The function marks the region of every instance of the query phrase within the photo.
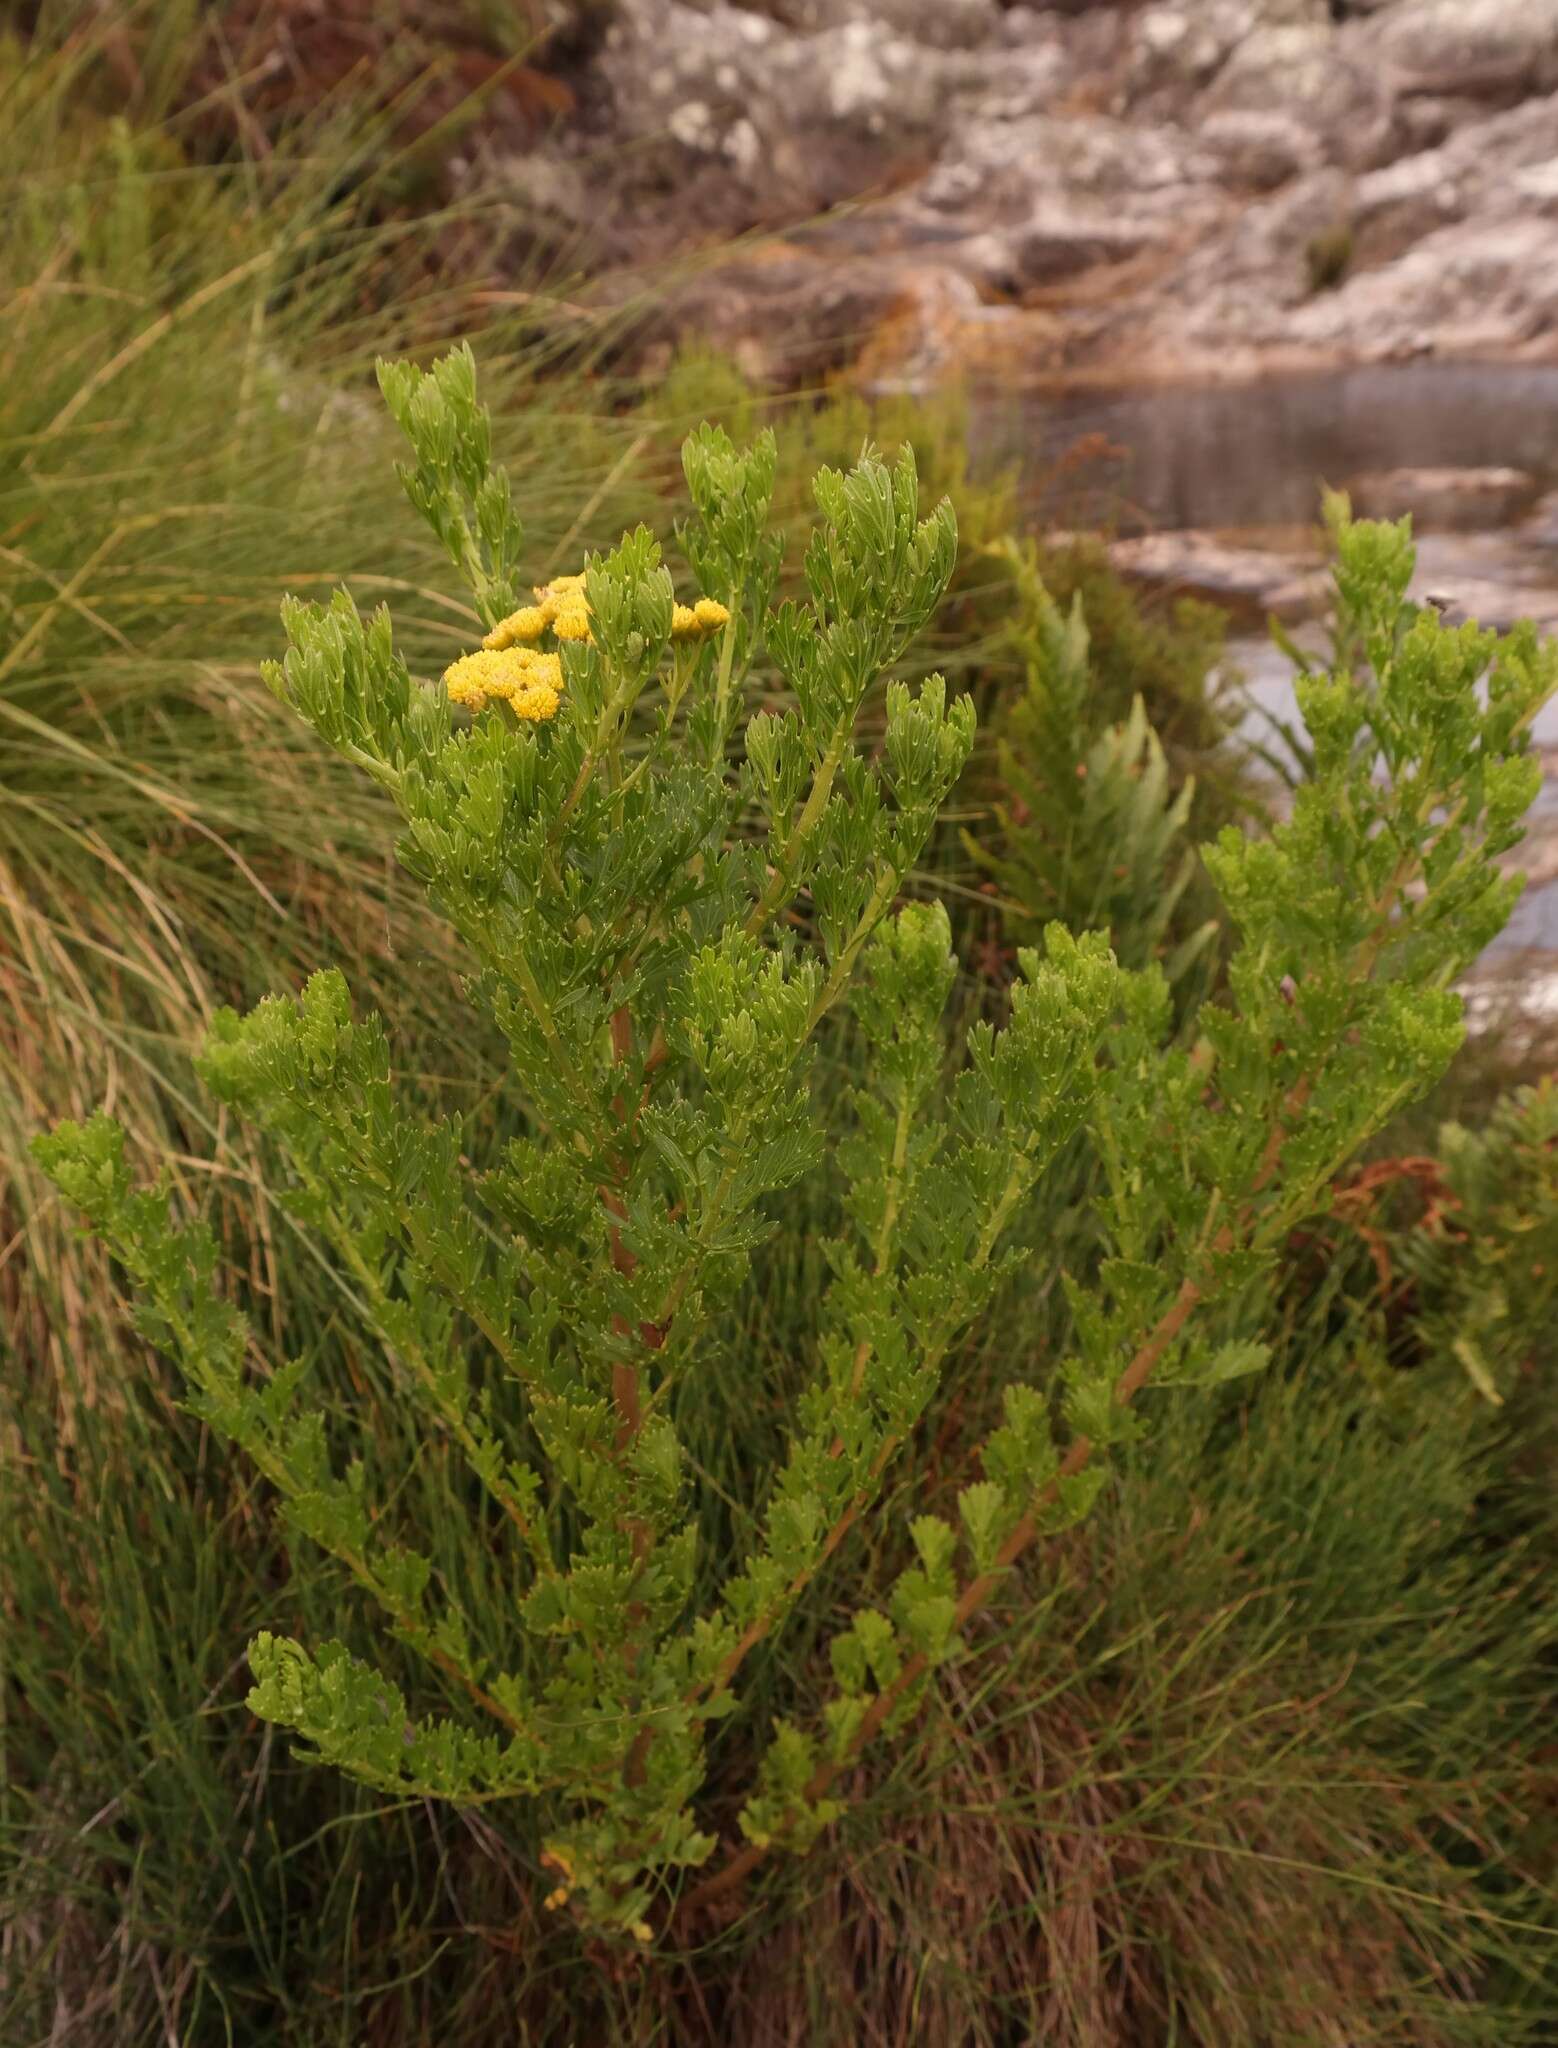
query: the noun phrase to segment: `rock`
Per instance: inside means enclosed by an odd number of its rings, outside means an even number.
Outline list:
[[[1502,634],[1510,632],[1519,622],[1531,621],[1545,634],[1558,630],[1558,591],[1550,585],[1541,586],[1485,582],[1470,578],[1426,579],[1420,573],[1411,590],[1415,599],[1426,602],[1429,595],[1445,601],[1438,607],[1449,625],[1472,622],[1485,629]]]
[[[1026,342],[1022,323],[974,319],[966,294],[1063,309],[1070,361],[1224,376],[1271,366],[1390,359],[1418,353],[1558,356],[1558,0],[1115,0],[1010,5],[989,0],[610,0],[609,27],[579,45],[568,90],[578,111],[522,156],[474,155],[468,186],[500,186],[535,244],[566,235],[597,269],[633,269],[761,230],[827,261],[888,266],[853,286],[819,268],[804,273],[821,298],[822,353],[845,369],[834,306],[848,300],[920,305],[938,326],[924,359],[962,360],[944,335]],[[722,269],[730,299],[713,309],[718,333],[775,362],[805,340],[744,258]],[[1334,289],[1315,291],[1306,250],[1325,235],[1349,252]]]
[[[1323,0],[1186,0],[1186,4],[1149,4],[1135,16],[1125,61],[1127,103],[1134,109],[1146,102],[1183,104],[1187,96],[1212,83],[1251,40],[1272,29],[1327,30],[1327,10]]]
[[[1276,615],[1289,621],[1313,616],[1326,606],[1331,584],[1325,571],[1295,577],[1292,558],[1265,550],[1233,544],[1196,529],[1178,529],[1115,542],[1108,549],[1111,565],[1127,578],[1165,591],[1208,598],[1240,612]]]
[[[1476,1036],[1496,1038],[1501,1059],[1510,1062],[1553,1058],[1558,1028],[1558,954],[1550,940],[1548,946],[1513,943],[1505,934],[1492,950],[1494,957],[1456,985],[1464,999],[1468,1031]],[[1558,927],[1555,905],[1547,902],[1544,937]],[[1527,906],[1523,903],[1516,910],[1517,922]]]
[[[1361,28],[1356,47],[1397,72],[1396,88],[1434,89],[1462,98],[1480,94],[1528,96],[1558,88],[1558,0],[1399,0]]]
[[[1547,550],[1558,551],[1558,490],[1544,494],[1532,507],[1515,536],[1524,544]]]
[[[640,339],[650,361],[667,360],[690,339],[731,356],[754,383],[770,388],[816,383],[855,361],[870,340],[914,302],[902,268],[884,259],[847,263],[826,262],[791,246],[773,243],[715,266],[656,295],[656,308]]]
[[[1349,211],[1363,261],[1389,260],[1429,233],[1473,213],[1494,216],[1512,211],[1542,211],[1558,194],[1553,154],[1558,102],[1548,97],[1490,116],[1479,108],[1430,148],[1417,149],[1359,179]]]
[[[1219,181],[1234,192],[1266,193],[1321,165],[1321,146],[1313,127],[1284,112],[1273,110],[1227,109],[1210,113],[1199,125],[1199,140],[1217,157]]]
[[[1537,499],[1539,482],[1528,472],[1510,467],[1455,469],[1411,468],[1359,475],[1347,486],[1355,514],[1362,517],[1393,520],[1410,515],[1416,528],[1455,532],[1485,530],[1508,526]]]
[[[1117,218],[1098,202],[1086,208],[1062,204],[1036,210],[1035,216],[1014,229],[976,239],[958,257],[997,290],[1017,294],[1069,280],[1094,267],[1126,261],[1147,246],[1155,236],[1152,222]]]
[[[1334,349],[1340,345],[1363,359],[1392,357],[1429,335],[1436,353],[1467,356],[1515,349],[1520,343],[1552,338],[1558,318],[1558,237],[1544,216],[1518,214],[1497,221],[1478,217],[1451,225],[1424,238],[1393,263],[1349,277],[1340,289],[1295,311],[1289,321],[1292,339]]]
[[[1299,576],[1291,577],[1270,590],[1263,601],[1262,609],[1268,615],[1285,624],[1293,624],[1322,617],[1330,606],[1334,593],[1330,570],[1317,569]]]
[[[1544,210],[1558,211],[1558,157],[1513,172],[1511,180],[1512,188],[1523,204],[1536,206]]]
[[[1263,25],[1242,40],[1194,105],[1192,118],[1202,121],[1219,112],[1276,113],[1298,121],[1316,138],[1320,159],[1358,171],[1381,165],[1399,153],[1394,104],[1388,80],[1376,65],[1356,59],[1327,19]]]
[[[1458,588],[1458,579],[1474,579],[1480,584],[1529,586],[1538,590],[1544,601],[1558,588],[1558,565],[1538,559],[1534,562],[1518,528],[1508,532],[1464,532],[1457,534],[1429,530],[1416,538],[1417,570],[1428,586],[1452,591]]]
[[[1288,340],[1291,315],[1303,305],[1309,291],[1305,251],[1314,239],[1345,219],[1351,185],[1342,171],[1327,169],[1294,181],[1265,200],[1246,205],[1204,235],[1160,283],[1159,292],[1164,303],[1156,327],[1166,346],[1222,348],[1232,339],[1259,346]],[[1122,319],[1140,321],[1141,308],[1122,309]]]
[[[1180,210],[1189,194],[1204,194],[1216,177],[1217,159],[1196,140],[1175,127],[1133,123],[1105,116],[1072,117],[1017,111],[1009,102],[1001,112],[984,117],[970,116],[913,193],[915,202],[952,214],[976,204],[991,218],[1016,221],[1035,201],[1064,195],[1069,201],[1096,200],[1169,216]]]
[[[1558,576],[1522,556],[1505,535],[1429,533],[1418,542],[1415,573],[1409,593],[1418,603],[1433,599],[1447,621],[1455,625],[1471,620],[1492,631],[1505,632],[1529,618],[1545,631],[1558,630]]]
[[[752,382],[766,389],[816,385],[846,368],[863,388],[876,392],[923,390],[964,376],[1006,372],[1018,360],[1035,374],[1058,361],[1058,323],[1048,316],[985,303],[970,282],[948,267],[895,256],[849,257],[796,242],[770,243],[720,263],[658,294],[652,323],[641,332],[640,361],[650,371],[663,368],[690,339],[729,354]]]
[[[809,231],[806,238],[861,250],[886,247],[931,254],[990,294],[1011,298],[1065,284],[1089,271],[1126,262],[1144,251],[1165,247],[1223,201],[1211,181],[1216,166],[1208,153],[1178,131],[1136,127],[1102,116],[1084,122],[1043,115],[969,121],[934,169],[910,190]]]
[[[1348,216],[1359,258],[1364,261],[1388,260],[1402,254],[1415,241],[1462,216],[1470,186],[1462,167],[1450,151],[1440,148],[1422,151],[1361,177],[1353,191]]]
[[[816,35],[853,23],[865,23],[875,34],[884,29],[932,49],[974,48],[992,42],[1000,31],[1001,9],[996,0],[788,0],[782,12],[785,26],[804,35]]]
[[[968,61],[957,53],[932,48],[862,14],[803,35],[757,12],[717,2],[704,12],[679,0],[620,0],[596,66],[599,80],[610,100],[610,131],[621,161],[607,169],[637,215],[685,237],[688,225],[729,236],[760,224],[776,224],[853,197],[937,148],[946,128],[951,91]]]

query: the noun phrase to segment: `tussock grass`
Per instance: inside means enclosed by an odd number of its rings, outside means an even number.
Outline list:
[[[70,38],[6,54],[0,73],[0,114],[12,143],[0,184],[0,712],[7,769],[0,795],[0,1158],[0,1304],[10,1345],[47,1354],[54,1379],[96,1399],[113,1337],[94,1254],[66,1245],[22,1153],[31,1129],[102,1098],[116,1101],[149,1152],[185,1160],[216,1145],[252,1186],[254,1158],[193,1097],[186,1048],[220,1000],[246,1001],[330,958],[344,961],[366,1000],[392,1002],[436,1075],[452,1080],[437,975],[405,976],[402,963],[443,942],[390,858],[395,821],[379,794],[325,755],[263,692],[256,665],[277,643],[276,607],[287,589],[320,596],[344,581],[365,606],[391,598],[412,665],[433,672],[470,640],[475,623],[393,493],[393,437],[370,386],[373,353],[446,335],[463,302],[423,260],[441,225],[376,222],[370,176],[383,136],[348,107],[322,109],[312,128],[258,162],[199,166],[179,154],[179,123],[139,130],[92,114],[97,46]],[[541,347],[497,334],[501,409],[540,574],[560,551],[616,529],[642,499],[617,460],[627,432],[565,380],[537,400]],[[579,474],[617,478],[580,523]]]
[[[389,1937],[413,1909],[395,1892],[412,1866],[433,1880],[419,1908],[436,1922],[438,1851],[369,1822],[370,1853],[338,1852],[368,1809],[256,1739],[243,1706],[242,1647],[253,1627],[287,1608],[329,1633],[337,1589],[278,1542],[261,1489],[174,1409],[172,1378],[129,1330],[108,1260],[69,1231],[24,1153],[33,1130],[102,1099],[114,1103],[149,1159],[167,1160],[184,1199],[221,1220],[268,1328],[325,1348],[344,1398],[365,1391],[336,1279],[264,1194],[264,1152],[205,1103],[188,1067],[191,1044],[219,1002],[246,1004],[332,959],[345,966],[359,1000],[391,1011],[413,1083],[473,1103],[502,1078],[491,1048],[473,1046],[444,934],[394,864],[392,810],[269,700],[257,664],[277,647],[280,596],[347,584],[364,606],[393,599],[402,648],[424,674],[470,643],[475,620],[393,487],[394,438],[371,383],[374,354],[435,345],[470,316],[465,291],[429,259],[446,221],[381,218],[373,178],[393,167],[383,120],[343,101],[256,159],[201,164],[180,148],[189,117],[112,119],[111,13],[57,9],[28,47],[0,47],[0,760],[0,2034],[4,2041],[278,2039],[295,2015],[309,2040],[335,1980],[361,1988],[370,1896]],[[630,431],[528,318],[492,334],[492,376],[538,576],[635,518],[645,496],[622,458]],[[167,33],[139,46],[143,92],[172,104],[179,42]],[[398,1973],[374,1952],[369,1979]]]
[[[1517,1552],[1477,1564],[1462,1548],[1486,1454],[1467,1457],[1442,1420],[1408,1445],[1349,1400],[1324,1410],[1288,1389],[1241,1418],[1238,1445],[1218,1448],[1173,1425],[1087,1544],[1050,1559],[1016,1626],[948,1687],[940,1721],[893,1784],[878,1789],[820,1884],[741,1964],[726,2022],[731,2036],[761,2042],[1163,2044],[1515,2042],[1543,2039],[1540,1985],[1492,2008],[1477,1997],[1492,1966],[1527,1974],[1546,1941],[1550,1897],[1512,1875],[1536,1779],[1529,1758],[1542,1722],[1554,1623],[1537,1569]]]

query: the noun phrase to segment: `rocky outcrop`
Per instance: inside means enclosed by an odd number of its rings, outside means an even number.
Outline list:
[[[1194,529],[1174,529],[1109,543],[1107,552],[1113,568],[1129,579],[1169,595],[1197,597],[1215,602],[1234,617],[1247,616],[1259,621],[1274,617],[1286,624],[1323,615],[1334,593],[1330,578],[1317,555],[1306,564],[1279,550],[1235,543]]]
[[[1539,481],[1527,471],[1503,466],[1479,468],[1405,469],[1367,473],[1351,479],[1347,487],[1355,516],[1393,520],[1410,515],[1415,531],[1487,531],[1508,526],[1533,507],[1540,491]]]
[[[751,368],[780,382],[858,359],[881,381],[925,381],[1004,349],[1007,370],[1235,375],[1276,361],[1361,361],[1428,353],[1558,357],[1558,0],[1183,0],[1183,4],[1005,5],[988,0],[613,0],[608,26],[566,80],[579,111],[521,158],[476,150],[468,174],[555,225],[605,273],[697,254],[698,278],[661,293],[660,326],[732,337]],[[709,251],[757,233],[766,244],[711,274]]]

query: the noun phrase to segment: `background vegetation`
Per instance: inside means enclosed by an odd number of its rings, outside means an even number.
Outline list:
[[[113,1271],[69,1230],[24,1158],[31,1131],[109,1100],[147,1156],[184,1161],[188,1200],[220,1220],[277,1322],[316,1350],[336,1402],[371,1407],[387,1459],[411,1463],[378,1363],[347,1337],[338,1279],[263,1199],[264,1155],[220,1122],[189,1076],[187,1045],[218,1002],[248,1003],[329,960],[394,1023],[400,1060],[434,1098],[494,1104],[494,1047],[474,1042],[438,929],[392,866],[384,807],[275,708],[257,681],[283,589],[392,597],[407,657],[431,670],[471,636],[433,552],[386,489],[393,435],[370,396],[375,353],[430,348],[483,318],[482,361],[539,579],[642,515],[665,524],[679,494],[674,448],[691,419],[777,409],[721,366],[691,361],[644,394],[610,372],[611,337],[474,305],[464,258],[497,229],[471,209],[429,208],[422,165],[459,100],[414,121],[416,51],[388,104],[343,84],[301,127],[275,107],[260,147],[209,74],[188,71],[169,9],[162,38],[135,38],[131,90],[111,39],[70,18],[0,45],[0,760],[0,2040],[21,2044],[555,2042],[1525,2043],[1556,2039],[1553,1397],[1558,1261],[1558,1113],[1552,1088],[1499,1100],[1504,1074],[1456,1084],[1457,1129],[1419,1121],[1341,1191],[1325,1239],[1294,1244],[1271,1312],[1283,1363],[1261,1387],[1179,1400],[1092,1521],[1030,1571],[912,1755],[870,1794],[822,1857],[773,1878],[708,1950],[659,1975],[624,1977],[540,1913],[532,1849],[518,1820],[383,1804],[293,1759],[244,1710],[240,1647],[262,1626],[315,1638],[337,1627],[331,1568],[281,1542],[263,1486],[175,1407],[171,1375],[126,1330]],[[1144,612],[1091,552],[990,554],[1021,513],[1012,479],[969,477],[957,405],[871,411],[856,397],[811,394],[784,404],[782,504],[798,520],[815,463],[911,436],[928,486],[957,500],[965,564],[933,635],[991,734],[934,855],[934,887],[960,908],[966,1004],[999,1008],[1010,950],[1046,915],[1105,916],[1122,953],[1173,955],[1188,994],[1215,981],[1220,954],[1191,849],[1208,828],[1259,803],[1225,759],[1212,619]],[[810,1218],[799,1204],[766,1254],[762,1314],[733,1336],[753,1384],[790,1391],[810,1341]],[[972,1356],[943,1450],[978,1425],[987,1358],[1065,1341],[1063,1306],[1018,1288]],[[711,1475],[772,1454],[764,1410],[733,1443],[716,1388],[703,1456]],[[775,1688],[804,1700],[823,1612],[804,1618]],[[1062,1234],[1087,1189],[1061,1190],[1045,1227]],[[1138,697],[1163,749],[1120,730]],[[1080,593],[1089,643],[1055,634]],[[832,1086],[856,1057],[842,1030],[828,1052]],[[452,1513],[429,1472],[417,1512]]]

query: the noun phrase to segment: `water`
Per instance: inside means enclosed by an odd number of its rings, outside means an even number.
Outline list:
[[[996,399],[975,409],[975,451],[1020,456],[1027,510],[1038,524],[1105,527],[1124,534],[1190,527],[1287,551],[1295,571],[1313,566],[1321,491],[1367,473],[1407,468],[1515,468],[1532,474],[1543,493],[1558,493],[1558,366],[1466,365],[1424,361],[1209,388],[1068,389],[1023,400],[1018,416]],[[1444,592],[1472,614],[1496,624],[1525,612],[1558,623],[1558,500],[1549,498],[1532,519],[1496,532],[1422,535],[1415,595]],[[1496,950],[1525,955],[1532,996],[1549,1008],[1558,997],[1558,706],[1549,702],[1534,731],[1551,764],[1523,857],[1541,881],[1527,890]],[[1236,634],[1229,657],[1244,679],[1252,729],[1270,737],[1270,715],[1296,722],[1290,665],[1264,635]],[[1300,628],[1298,639],[1323,647],[1324,628]]]
[[[1338,486],[1361,473],[1402,468],[1511,466],[1532,472],[1545,488],[1558,488],[1558,367],[1423,363],[1358,367],[1326,374],[1210,388],[1078,389],[1042,394],[1024,407],[1020,424],[996,404],[981,409],[981,437],[997,447],[1020,431],[1023,468],[1034,483],[1034,510],[1048,516],[1077,517],[1078,476],[1054,476],[1057,464],[1085,437],[1103,435],[1121,454],[1082,472],[1097,515],[1118,517],[1121,528],[1268,528],[1314,521],[1322,484]]]

